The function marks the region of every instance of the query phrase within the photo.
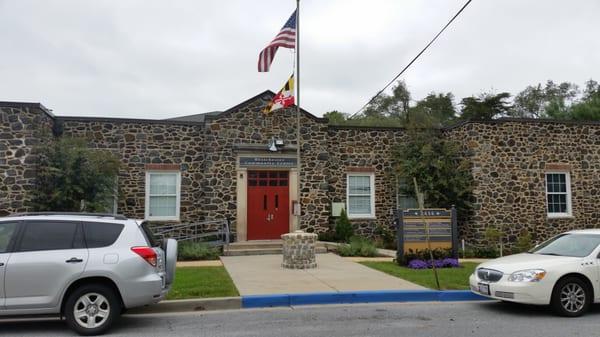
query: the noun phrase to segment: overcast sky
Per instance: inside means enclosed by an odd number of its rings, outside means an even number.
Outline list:
[[[164,1],[142,0],[87,1],[77,0],[0,0],[0,100],[40,102],[60,115],[102,116],[140,118],[164,118],[226,109],[267,89],[277,91],[291,74],[293,55],[289,49],[279,49],[270,73],[258,73],[256,69],[258,54],[275,35],[295,8],[294,0],[216,0]],[[549,80],[581,83],[590,78],[600,79],[600,0],[474,0],[458,19],[403,76],[415,100],[431,92],[453,92],[457,99],[487,91],[516,93],[528,85]],[[399,72],[463,4],[465,0],[301,0],[301,105],[316,116],[333,109],[353,113]]]

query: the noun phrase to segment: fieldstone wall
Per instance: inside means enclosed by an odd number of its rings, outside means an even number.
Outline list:
[[[91,148],[110,150],[121,159],[122,165],[119,175],[119,212],[131,217],[144,218],[145,174],[148,169],[177,168],[182,174],[180,215],[182,223],[231,218],[233,231],[237,209],[236,176],[237,156],[251,154],[267,155],[266,144],[272,137],[285,141],[284,153],[296,156],[296,113],[294,107],[266,115],[261,111],[274,94],[265,92],[220,114],[206,116],[204,122],[68,117],[55,118],[40,104],[0,102],[0,215],[29,210],[28,203],[36,177],[37,145],[51,140],[54,134],[63,137],[86,137]],[[484,122],[469,122],[444,130],[444,135],[461,143],[464,156],[472,162],[472,172],[475,182],[475,203],[473,216],[460,226],[460,236],[475,245],[485,245],[484,231],[490,225],[504,227],[509,241],[514,242],[523,229],[529,230],[538,241],[565,230],[576,228],[599,227],[600,220],[600,122],[579,123],[521,119],[517,120],[504,119]],[[301,119],[301,185],[302,221],[299,228],[310,233],[321,233],[332,229],[335,219],[331,215],[331,202],[346,202],[346,175],[350,172],[373,172],[375,176],[375,219],[351,219],[359,234],[372,237],[378,225],[393,229],[393,212],[396,208],[396,181],[393,164],[393,148],[407,139],[405,131],[398,128],[347,127],[329,126],[325,120],[303,112]],[[566,168],[570,173],[571,181],[573,218],[549,219],[546,213],[545,172],[556,167]]]
[[[31,191],[34,187],[37,174],[36,170],[39,153],[36,148],[52,139],[53,117],[42,105],[35,103],[13,103],[1,102],[0,107],[0,216],[12,213],[30,211]]]
[[[460,227],[461,236],[469,243],[477,245],[487,245],[484,236],[485,229],[489,226],[503,227],[510,245],[515,242],[523,229],[527,229],[534,236],[534,240],[541,241],[561,232],[572,229],[600,227],[600,123],[557,122],[538,120],[498,120],[485,122],[470,122],[446,131],[447,136],[463,144],[464,155],[473,163],[472,172],[475,183],[474,195],[476,200],[474,206],[474,215]],[[565,169],[570,172],[572,196],[572,217],[560,219],[547,218],[545,172],[555,170],[557,168]]]
[[[294,107],[265,115],[262,110],[272,97],[268,92],[253,100],[206,120],[206,142],[203,149],[207,159],[205,163],[202,187],[205,192],[203,204],[211,213],[208,217],[225,215],[235,219],[236,213],[236,194],[235,177],[237,156],[244,153],[239,150],[239,145],[256,145],[265,151],[267,142],[273,137],[283,140],[285,145],[290,145],[295,149],[297,145],[296,128],[296,112]],[[329,206],[327,179],[328,175],[327,164],[328,160],[327,143],[327,121],[303,112],[301,116],[302,134],[301,162],[302,168],[301,176],[302,220],[300,228],[308,232],[318,232],[326,230],[328,226]],[[291,156],[296,156],[296,150],[287,153]]]
[[[203,173],[205,157],[203,124],[199,123],[165,121],[86,118],[69,118],[57,118],[63,130],[62,137],[79,137],[88,139],[90,147],[110,151],[120,158],[122,165],[119,172],[118,184],[119,188],[118,212],[127,216],[141,219],[144,218],[145,194],[145,174],[148,169],[166,169],[173,168],[181,170],[181,191],[180,218],[182,222],[197,222],[205,219],[209,212],[203,205],[203,191],[200,187],[205,178]]]
[[[330,170],[329,184],[330,188],[330,197],[332,202],[346,202],[347,172],[373,172],[375,177],[375,219],[351,219],[357,233],[366,236],[373,236],[373,232],[378,225],[394,230],[393,223],[393,212],[396,207],[396,179],[393,164],[393,148],[405,139],[406,135],[404,129],[394,128],[375,128],[330,126],[328,134],[329,138],[329,149],[331,156],[329,160]],[[331,219],[332,228],[335,219]]]

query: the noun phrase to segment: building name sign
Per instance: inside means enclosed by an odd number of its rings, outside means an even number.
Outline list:
[[[426,249],[430,246],[426,244],[428,236],[431,243],[431,249],[440,248],[452,248],[452,256],[457,257],[458,251],[458,233],[456,219],[456,210],[453,208],[449,210],[445,209],[423,209],[425,210],[414,209],[400,210],[397,214],[396,222],[398,225],[397,237],[398,241],[397,258],[402,259],[403,255],[411,251],[417,251]]]
[[[239,167],[250,167],[273,168],[293,168],[297,167],[297,158],[293,157],[239,157]]]

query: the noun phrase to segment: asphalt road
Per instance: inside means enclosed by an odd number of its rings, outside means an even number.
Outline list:
[[[127,315],[121,318],[109,335],[116,336],[255,336],[259,337],[326,336],[424,336],[464,337],[469,336],[501,337],[520,336],[534,337],[600,336],[600,306],[595,306],[587,316],[579,318],[563,318],[555,316],[545,308],[493,302],[447,303],[410,303],[347,305],[205,312],[178,314],[148,315]],[[62,322],[54,320],[23,321],[0,321],[0,336],[74,336]]]

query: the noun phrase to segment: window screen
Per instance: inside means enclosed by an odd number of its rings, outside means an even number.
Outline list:
[[[177,217],[178,179],[178,172],[169,172],[167,173],[149,173],[149,198],[148,213],[150,217]]]
[[[547,210],[549,215],[562,214],[570,214],[569,195],[570,186],[568,186],[568,180],[567,173],[547,173],[546,177]]]
[[[372,206],[373,198],[372,175],[348,175],[348,215],[354,215],[373,216],[373,211]]]

